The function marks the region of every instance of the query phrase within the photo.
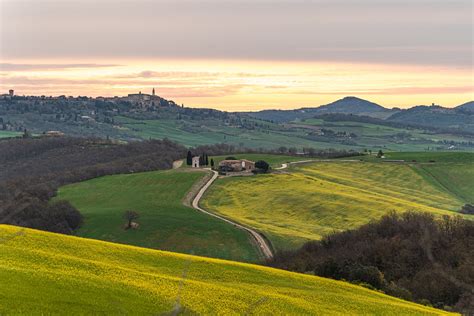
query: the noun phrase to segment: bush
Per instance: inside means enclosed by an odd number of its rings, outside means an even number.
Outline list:
[[[468,204],[466,204],[461,208],[460,213],[465,214],[474,215],[474,205]]]
[[[264,173],[268,172],[270,165],[266,162],[262,160],[260,160],[255,163],[255,167],[257,170],[257,172],[260,171]]]

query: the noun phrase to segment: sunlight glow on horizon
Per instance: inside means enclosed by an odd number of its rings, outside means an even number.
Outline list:
[[[360,97],[387,107],[399,107],[404,108],[416,105],[427,105],[434,103],[448,107],[452,107],[474,99],[474,79],[471,69],[443,66],[424,66],[385,64],[322,62],[255,61],[215,59],[211,60],[197,59],[177,59],[139,59],[82,59],[3,60],[0,66],[0,94],[9,89],[14,89],[16,94],[23,95],[121,96],[140,91],[150,94],[153,87],[159,96],[190,107],[207,107],[231,111],[273,109],[285,109],[320,106],[349,95]]]

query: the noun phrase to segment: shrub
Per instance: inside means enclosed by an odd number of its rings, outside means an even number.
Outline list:
[[[260,160],[255,163],[255,168],[259,171],[263,172],[264,173],[268,172],[270,165],[266,162],[262,160]]]

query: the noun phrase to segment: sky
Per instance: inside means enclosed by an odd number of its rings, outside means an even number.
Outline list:
[[[285,109],[323,105],[348,95],[364,98],[388,107],[404,107],[434,103],[452,107],[474,99],[473,44],[473,1],[469,0],[251,0],[153,0],[0,0],[0,93],[10,89],[21,95],[64,95],[113,96],[139,92],[150,93],[153,87],[160,96],[191,107],[210,107],[233,111],[275,108]]]

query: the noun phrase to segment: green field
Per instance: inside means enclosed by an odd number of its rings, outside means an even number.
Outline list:
[[[209,159],[213,158],[216,166],[220,163],[219,162],[223,160],[227,157],[234,157],[238,159],[247,159],[255,162],[261,160],[267,161],[272,168],[276,168],[280,167],[284,163],[298,161],[305,159],[300,157],[281,155],[263,154],[255,153],[257,154],[251,153],[244,154],[232,154],[220,156],[215,156],[209,157]]]
[[[217,219],[199,212],[182,204],[183,199],[192,186],[204,176],[204,172],[192,172],[180,169],[132,174],[107,176],[61,187],[56,198],[70,201],[86,217],[83,225],[77,232],[78,236],[134,245],[138,246],[206,256],[244,261],[255,261],[259,259],[258,251],[250,240],[247,233]],[[124,226],[126,222],[122,217],[125,210],[137,210],[141,216],[137,221],[140,226],[136,229],[125,230]]]
[[[436,134],[430,133],[420,129],[412,129],[398,128],[382,125],[354,122],[330,122],[319,119],[309,119],[302,122],[297,122],[286,124],[277,124],[265,121],[253,120],[256,124],[254,128],[244,128],[230,125],[214,119],[196,121],[192,120],[180,120],[168,118],[149,120],[140,120],[127,117],[116,117],[115,121],[120,127],[115,131],[121,135],[127,135],[143,139],[156,138],[160,139],[165,138],[178,142],[187,146],[191,146],[220,143],[231,144],[238,147],[259,148],[269,148],[274,149],[282,146],[299,148],[309,147],[322,149],[326,148],[345,149],[380,149],[398,151],[423,151],[427,149],[441,146],[447,149],[448,145],[435,142],[444,141],[469,142],[472,138],[454,135]],[[356,137],[349,138],[339,137],[329,138],[313,134],[315,130],[320,128],[328,129],[337,132],[355,133]],[[458,144],[457,149],[472,150],[472,147],[464,147]]]
[[[299,314],[339,315],[344,314],[422,315],[435,314],[448,314],[442,311],[408,302],[347,283],[253,265],[166,252],[68,236],[4,225],[0,225],[0,314],[45,315],[56,314],[79,315],[106,315],[129,314],[137,315],[178,314],[262,314],[268,315]],[[178,296],[180,305],[176,304]]]
[[[447,148],[448,146],[436,142],[446,141],[467,142],[472,141],[472,137],[430,132],[419,128],[405,128],[383,125],[350,121],[338,121],[334,122],[321,119],[307,119],[303,121],[294,123],[293,126],[314,128],[315,127],[327,129],[337,132],[355,133],[356,137],[350,139],[357,144],[356,148],[378,149],[381,148],[385,150],[400,151],[425,151],[428,147],[433,148],[439,146]],[[467,150],[472,150],[472,147],[468,147],[458,144],[458,149]]]
[[[419,170],[419,174],[425,174],[427,179],[431,179],[432,183],[438,183],[440,187],[451,193],[457,197],[462,201],[466,203],[474,204],[474,164],[451,163],[453,164],[422,164],[414,166]]]
[[[22,133],[10,131],[6,131],[0,130],[0,138],[5,138],[14,137],[22,135]]]
[[[403,160],[407,162],[430,182],[458,197],[458,198],[466,203],[474,203],[474,153],[462,152],[390,152],[385,154],[386,159]],[[362,160],[371,161],[383,162],[383,159],[378,159],[373,156],[363,156]]]
[[[235,177],[219,179],[210,189],[202,202],[203,207],[260,230],[269,238],[276,249],[288,249],[300,246],[306,241],[320,238],[324,235],[332,232],[355,228],[390,211],[404,211],[413,210],[430,212],[438,214],[452,214],[465,203],[461,197],[444,188],[441,184],[421,173],[408,164],[364,162],[320,162],[292,167],[288,172],[250,177]],[[466,176],[466,182],[458,187],[464,192],[472,189],[472,177]],[[469,168],[472,175],[472,164]]]
[[[461,163],[474,164],[474,153],[466,152],[385,152],[385,160],[404,160],[404,161],[409,162],[426,163],[432,161],[438,163]],[[383,162],[383,159],[376,158],[376,152],[373,152],[371,156],[369,155],[357,157],[367,161],[372,161]]]
[[[273,123],[263,122],[266,126],[261,128],[249,129],[226,125],[221,122],[215,120],[201,121],[191,121],[168,119],[146,120],[138,120],[126,117],[117,117],[116,121],[122,128],[120,132],[132,135],[137,138],[145,139],[154,138],[158,139],[167,138],[187,146],[192,146],[221,143],[225,143],[250,148],[269,148],[273,149],[282,146],[303,148],[302,147],[349,149],[353,147],[337,143],[331,144],[316,141],[307,137],[307,131],[303,129],[289,129]]]

